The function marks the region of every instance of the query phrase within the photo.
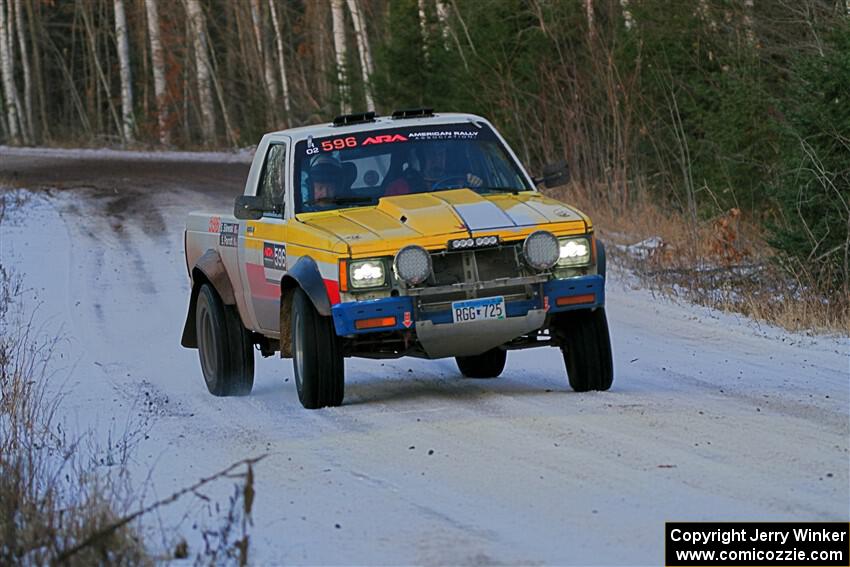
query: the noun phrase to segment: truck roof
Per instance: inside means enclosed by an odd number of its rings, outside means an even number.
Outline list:
[[[318,138],[328,136],[409,126],[424,125],[452,124],[460,122],[482,122],[489,125],[489,121],[477,115],[462,113],[436,113],[432,115],[403,118],[394,118],[390,116],[376,116],[373,121],[363,122],[347,125],[336,125],[332,123],[327,123],[298,127],[269,133],[267,136],[277,137],[282,136],[289,136],[296,141],[311,136]]]

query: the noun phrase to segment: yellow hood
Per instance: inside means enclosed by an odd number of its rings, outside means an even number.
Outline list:
[[[589,228],[586,217],[571,207],[535,192],[525,192],[517,194],[504,193],[480,195],[468,189],[459,189],[441,192],[383,197],[376,206],[341,209],[319,213],[301,214],[298,218],[304,223],[327,232],[346,242],[354,255],[392,252],[409,243],[416,243],[429,248],[444,246],[448,239],[478,234],[497,234],[504,238],[519,238],[538,228],[570,233],[585,232]]]

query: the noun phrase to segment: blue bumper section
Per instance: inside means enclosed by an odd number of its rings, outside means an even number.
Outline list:
[[[552,313],[603,306],[604,302],[604,275],[587,275],[578,277],[552,280],[543,284],[544,306]],[[570,305],[558,306],[556,301],[560,298],[569,298],[594,295],[594,301]]]
[[[376,332],[412,329],[414,325],[413,300],[409,297],[390,297],[381,299],[341,303],[332,306],[331,310],[336,332],[339,336]],[[395,317],[396,325],[359,330],[355,328],[355,322],[360,320],[386,317]]]
[[[409,297],[390,297],[381,299],[336,304],[331,309],[336,332],[340,336],[389,331],[413,329],[417,318],[429,320],[435,324],[452,323],[452,315],[450,310],[420,314],[415,311],[413,300]],[[551,313],[604,306],[604,275],[590,275],[564,279],[551,280],[540,285],[531,299],[507,302],[506,309],[508,317],[523,316],[531,309],[545,309]],[[355,322],[360,320],[395,316],[395,325],[360,330],[356,329]],[[587,300],[579,303],[558,306],[559,299],[583,297]]]

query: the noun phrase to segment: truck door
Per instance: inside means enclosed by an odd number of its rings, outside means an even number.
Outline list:
[[[257,184],[257,195],[263,198],[265,212],[261,220],[246,220],[245,230],[240,232],[239,255],[244,268],[243,274],[247,303],[260,330],[268,335],[279,336],[280,282],[287,268],[286,249],[287,222],[284,217],[287,144],[272,142],[268,147],[264,165]]]

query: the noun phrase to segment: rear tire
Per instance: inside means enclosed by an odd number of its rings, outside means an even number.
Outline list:
[[[299,288],[295,290],[292,305],[292,330],[291,334],[293,362],[296,385],[300,402],[307,409],[316,409],[329,406],[333,407],[341,405],[344,397],[344,359],[339,340],[335,332],[331,318],[320,315],[304,291]]]
[[[613,383],[613,365],[609,331],[604,308],[598,308],[592,311],[574,311],[561,322],[560,329],[564,342],[562,351],[570,385],[575,392],[597,391],[607,391]]]
[[[243,325],[234,306],[225,306],[215,289],[210,284],[203,284],[198,293],[196,309],[196,324],[200,362],[206,385],[210,393],[217,396],[247,395],[252,391],[254,375],[254,361],[251,334]]]
[[[457,366],[462,374],[468,378],[495,378],[499,376],[505,368],[507,351],[499,348],[494,348],[479,355],[456,357]]]

